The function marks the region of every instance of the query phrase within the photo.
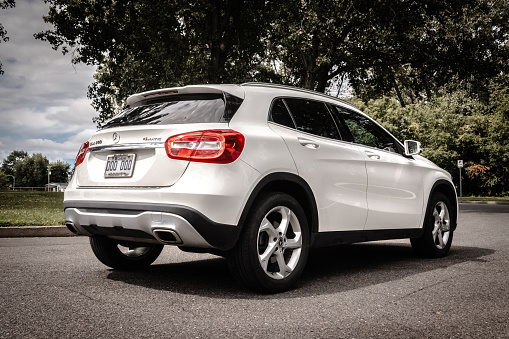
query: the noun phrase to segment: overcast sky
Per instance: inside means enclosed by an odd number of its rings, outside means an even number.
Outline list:
[[[41,153],[51,161],[62,160],[72,163],[81,144],[89,139],[95,130],[95,125],[91,120],[96,114],[91,106],[91,102],[86,96],[88,86],[92,83],[95,67],[70,64],[71,56],[52,49],[49,43],[37,40],[33,37],[34,33],[52,28],[51,24],[45,24],[42,17],[48,13],[48,5],[41,0],[17,0],[15,8],[0,11],[0,21],[6,30],[9,41],[0,43],[0,58],[5,75],[0,75],[0,161],[14,150],[24,150],[30,154]]]

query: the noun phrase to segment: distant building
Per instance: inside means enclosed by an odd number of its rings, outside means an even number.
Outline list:
[[[64,192],[68,185],[68,183],[50,183],[45,185],[46,187],[46,191],[59,192]]]

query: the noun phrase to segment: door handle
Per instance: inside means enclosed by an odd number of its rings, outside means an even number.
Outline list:
[[[318,149],[320,145],[313,141],[308,139],[302,138],[299,137],[298,140],[301,145],[311,149]]]
[[[379,160],[382,158],[377,154],[366,151],[365,152],[370,159]]]

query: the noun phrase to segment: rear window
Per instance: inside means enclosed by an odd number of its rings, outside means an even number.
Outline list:
[[[208,123],[229,122],[237,111],[243,100],[230,94],[224,93],[224,95],[218,94],[191,94],[176,96],[171,96],[147,101],[144,105],[135,107],[129,107],[125,109],[118,115],[106,123],[103,127],[104,129],[121,126],[136,125],[153,125],[176,124],[199,123]]]

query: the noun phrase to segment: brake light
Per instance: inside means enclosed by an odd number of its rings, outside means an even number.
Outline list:
[[[165,147],[168,157],[175,159],[202,162],[226,164],[235,161],[240,155],[243,149],[245,142],[245,138],[241,133],[231,130],[205,130],[186,133],[173,136],[167,139],[165,143]]]
[[[81,145],[81,146],[76,157],[74,166],[75,168],[83,162],[89,147],[89,143],[88,141]]]

